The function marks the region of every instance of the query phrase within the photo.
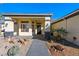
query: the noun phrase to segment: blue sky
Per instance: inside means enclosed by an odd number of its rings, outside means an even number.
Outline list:
[[[53,14],[52,18],[54,19],[58,19],[67,14],[79,8],[79,4],[75,3],[13,3],[15,4],[9,3],[10,4],[7,3],[5,4],[0,4],[0,13],[52,13]]]

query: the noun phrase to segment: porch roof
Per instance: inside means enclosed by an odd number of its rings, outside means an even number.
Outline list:
[[[20,13],[22,14],[18,13],[5,13],[1,15],[4,16],[51,16],[53,15],[49,13],[45,14],[37,13],[39,14],[27,14],[23,13],[25,14]]]

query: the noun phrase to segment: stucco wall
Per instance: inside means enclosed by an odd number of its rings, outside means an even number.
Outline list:
[[[52,30],[54,28],[58,29],[56,28],[61,28],[62,27],[68,31],[68,33],[66,37],[67,40],[72,42],[78,45],[79,45],[79,15],[77,15],[72,17],[71,17],[67,19],[66,19],[63,21],[58,22],[52,25]],[[78,38],[77,39],[77,40],[74,41],[73,38],[74,37]]]
[[[6,35],[9,34],[9,32],[14,33],[12,34],[16,35],[14,31],[14,22],[11,20],[14,20],[10,17],[5,17],[5,33]],[[18,30],[19,30],[19,34],[17,35],[22,36],[32,36],[32,29],[30,24],[29,32],[21,32],[21,27],[20,29],[21,21],[25,21],[22,19],[20,19],[18,20],[17,21],[19,25]],[[28,23],[31,23],[30,20],[25,20],[28,21],[30,22]],[[6,33],[7,33],[8,34],[6,34]]]
[[[65,30],[66,28],[66,20],[62,21],[61,21],[52,25],[52,29],[55,28],[53,29],[58,29],[59,27],[59,29],[63,27]]]
[[[67,20],[67,30],[69,33],[67,36],[67,40],[68,40],[74,43],[79,45],[79,15],[77,15],[68,19]],[[75,37],[77,38],[78,39],[74,41],[73,38],[74,37]]]
[[[14,30],[14,21],[17,22],[19,27],[18,27],[18,35],[20,35],[20,36],[32,36],[32,22],[34,20],[34,18],[33,19],[32,18],[13,18],[13,17],[11,18],[11,17],[5,17],[5,19],[6,21],[5,22],[5,24],[8,23],[7,27],[5,29],[6,32],[9,32],[12,31],[15,36],[17,35],[17,30]],[[50,17],[43,17],[43,18],[40,18],[39,19],[37,18],[37,22],[41,22],[41,30],[42,30],[42,34],[44,34],[46,27],[47,24],[49,27],[50,28],[50,20],[52,19]],[[29,24],[30,24],[29,32],[21,32],[21,21],[29,21]],[[35,32],[37,34],[37,29],[35,29]],[[41,20],[39,21],[39,20]],[[36,26],[36,24],[35,25]],[[36,18],[35,19],[36,19]],[[50,29],[49,29],[50,30]],[[15,32],[14,32],[15,31]]]

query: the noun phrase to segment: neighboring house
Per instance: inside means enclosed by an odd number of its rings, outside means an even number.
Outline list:
[[[63,17],[59,20],[56,21],[52,23],[52,29],[58,29],[63,27],[66,31],[67,30],[68,33],[66,37],[65,37],[67,40],[72,42],[78,45],[79,45],[79,9]]]
[[[35,35],[44,34],[46,30],[47,31],[49,31],[45,29],[49,26],[50,26],[51,15],[53,14],[3,14],[2,17],[5,21],[4,24],[5,22],[5,36],[26,36],[33,37],[33,35]],[[50,30],[50,29],[49,28],[49,30]]]

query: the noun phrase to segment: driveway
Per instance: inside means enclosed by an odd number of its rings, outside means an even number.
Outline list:
[[[27,56],[50,56],[47,48],[45,44],[45,41],[42,41],[37,39],[33,39],[32,45],[31,46],[27,54]]]

